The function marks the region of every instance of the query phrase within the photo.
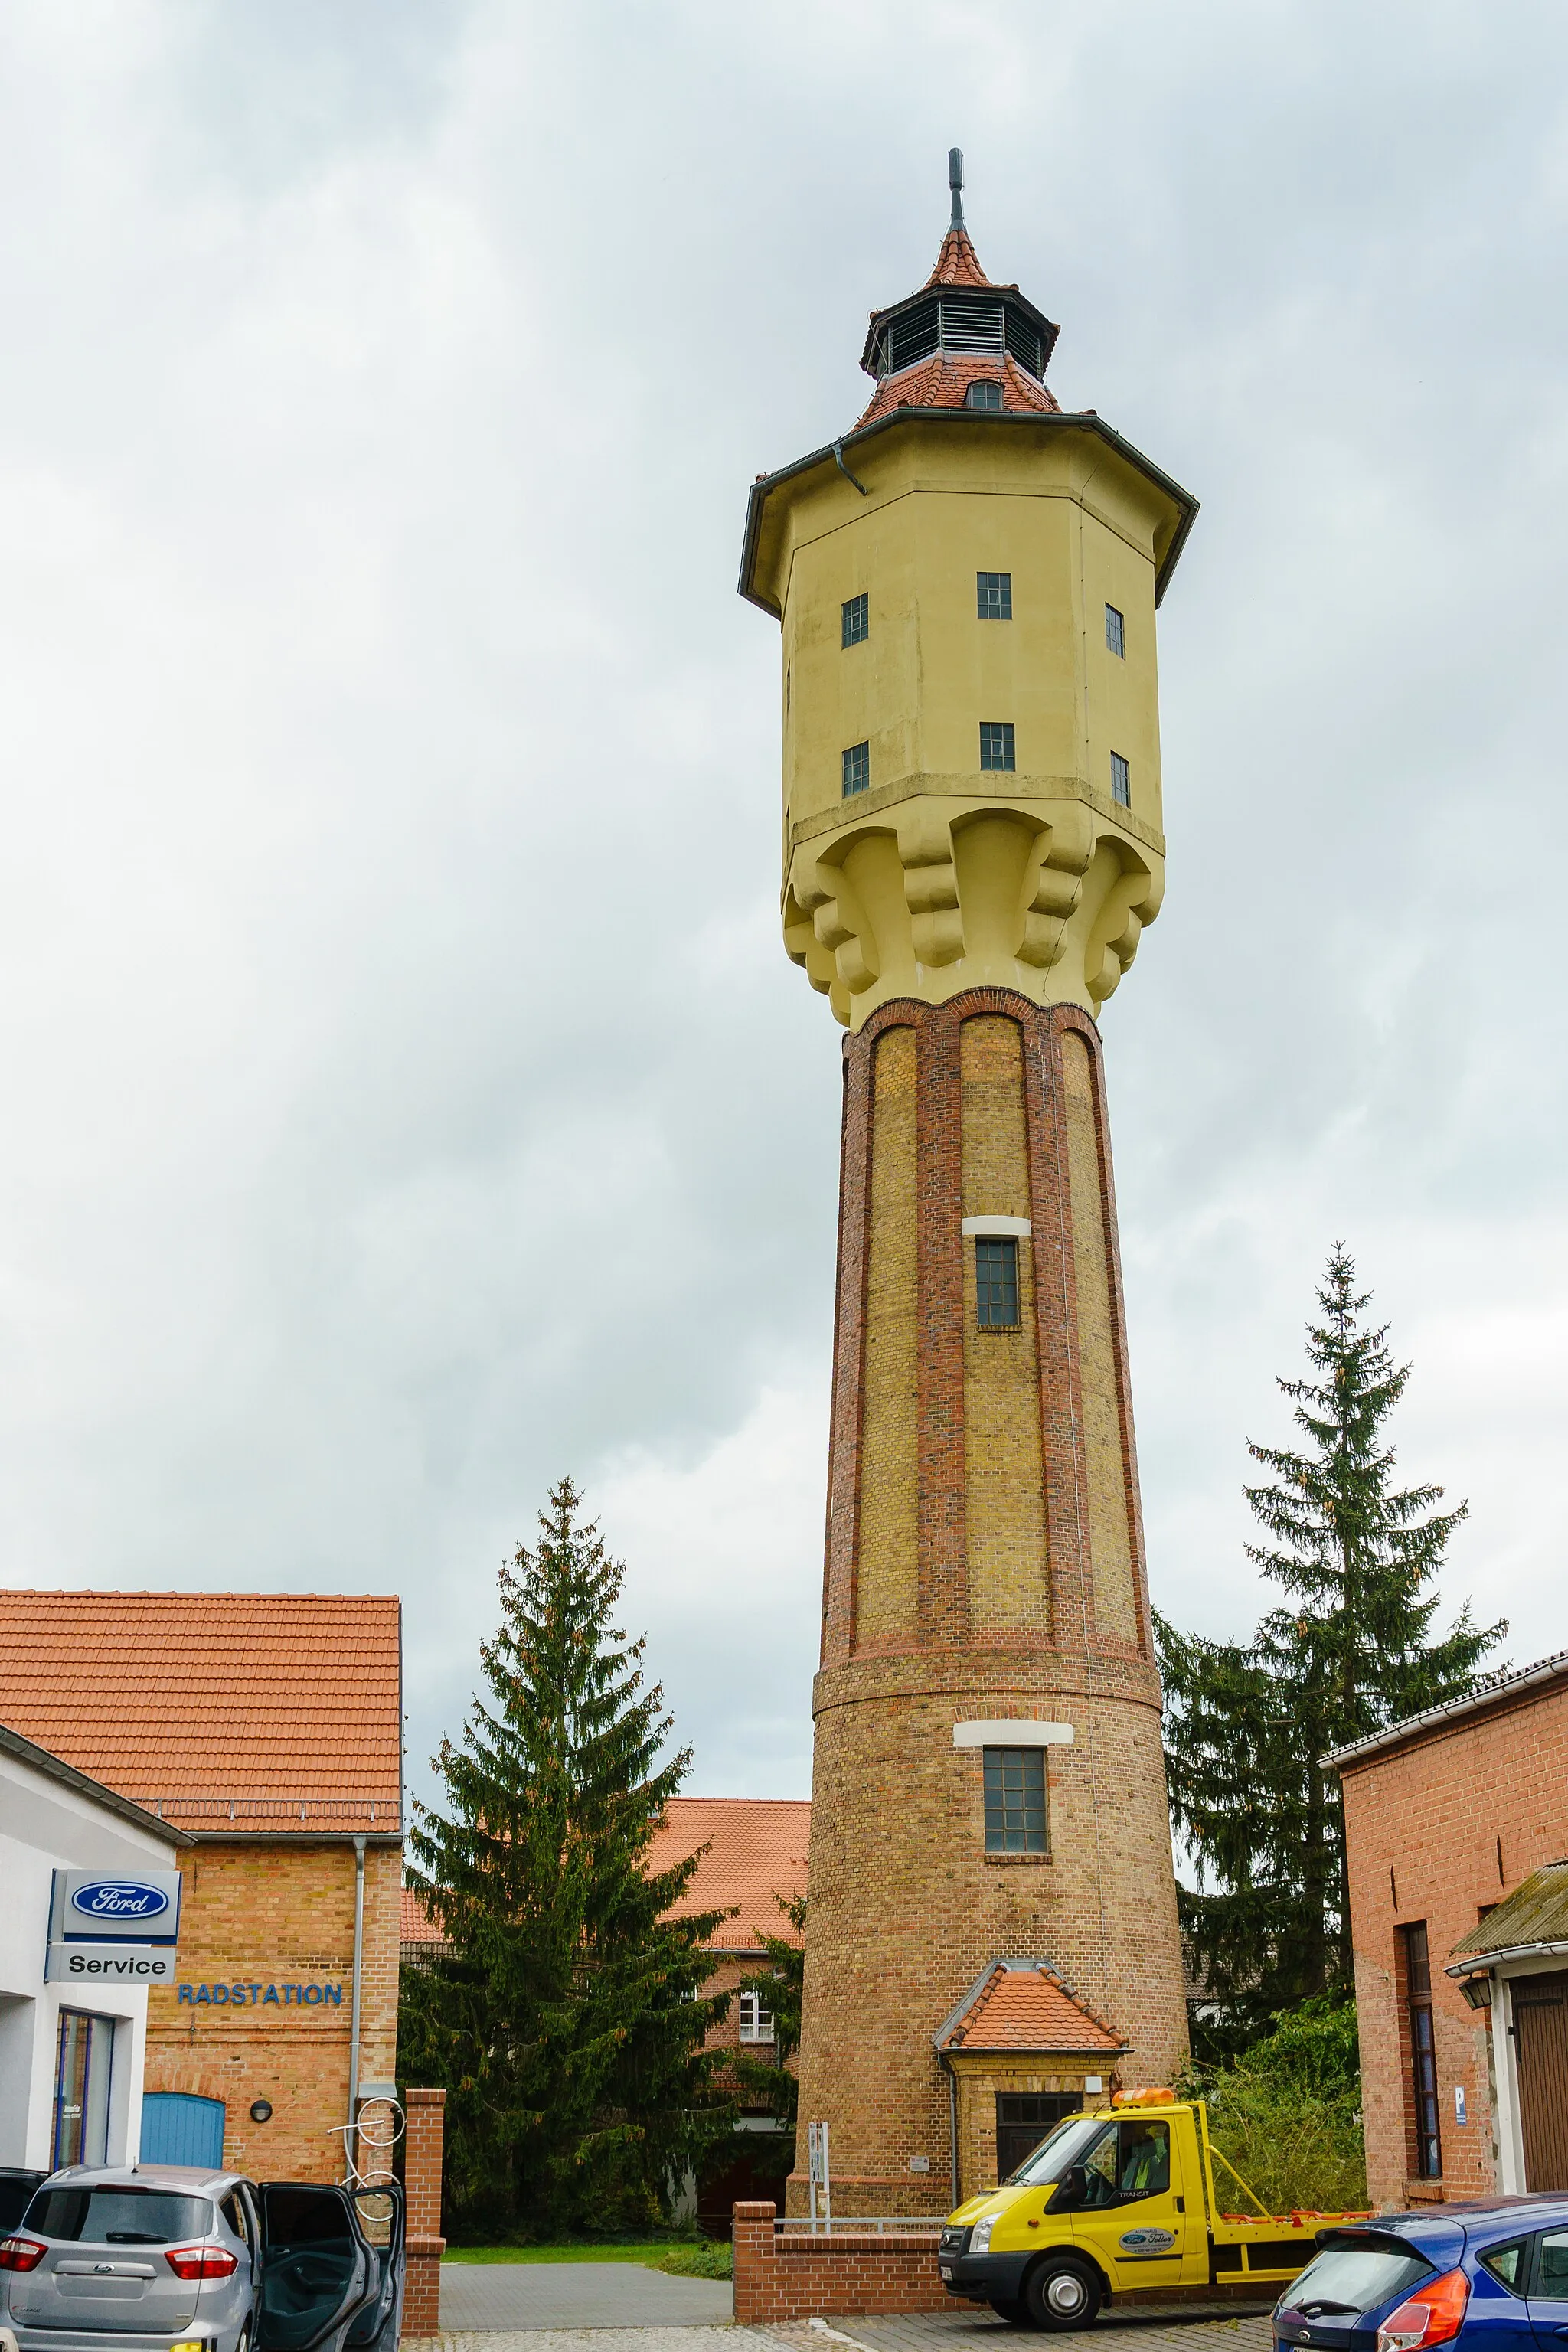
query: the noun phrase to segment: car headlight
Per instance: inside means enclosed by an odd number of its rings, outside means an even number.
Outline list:
[[[973,2253],[983,2254],[989,2251],[992,2235],[996,2217],[989,2217],[979,2221],[974,2227],[971,2236],[969,2251]]]

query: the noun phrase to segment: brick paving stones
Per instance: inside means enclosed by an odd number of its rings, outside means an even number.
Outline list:
[[[1063,2348],[1075,2345],[1091,2352],[1270,2352],[1270,2326],[1267,2314],[1201,2317],[1166,2310],[1135,2315],[1124,2312],[1106,2317],[1084,2335],[1047,2337],[1015,2328],[989,2314],[958,2311],[930,2315],[876,2317],[836,2316],[824,2326],[794,2323],[746,2333],[770,2336],[801,2352],[846,2352],[846,2345],[865,2352],[979,2352],[982,2347],[999,2352],[1001,2346],[1051,2341]]]

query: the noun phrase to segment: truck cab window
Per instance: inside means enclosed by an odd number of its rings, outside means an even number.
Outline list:
[[[1083,2208],[1092,2210],[1129,2203],[1169,2192],[1171,2173],[1169,2126],[1164,2122],[1128,2121],[1106,2126],[1096,2141],[1079,2159],[1084,2174]]]

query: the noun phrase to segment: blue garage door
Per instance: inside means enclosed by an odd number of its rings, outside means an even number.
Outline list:
[[[157,2162],[217,2168],[222,2165],[226,2111],[224,2102],[192,2095],[153,2093],[143,2098],[140,2158],[142,2163]]]

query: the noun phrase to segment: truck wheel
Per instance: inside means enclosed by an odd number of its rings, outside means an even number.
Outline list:
[[[1029,2318],[1039,2326],[1058,2332],[1088,2327],[1094,2322],[1102,2298],[1100,2282],[1089,2265],[1069,2256],[1044,2262],[1031,2273],[1026,2284],[1025,2303]]]

